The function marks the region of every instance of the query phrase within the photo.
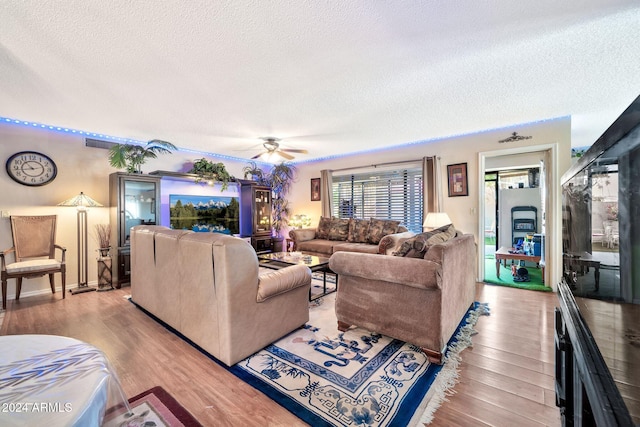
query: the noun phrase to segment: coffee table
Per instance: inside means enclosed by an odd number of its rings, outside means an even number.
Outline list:
[[[337,290],[337,275],[328,268],[329,258],[297,252],[273,252],[273,253],[258,254],[258,260],[260,266],[276,270],[293,265],[305,265],[313,272],[323,272],[323,292],[312,298],[310,289],[309,298],[309,302],[327,295]],[[333,290],[327,291],[326,274],[331,273],[336,275],[336,286]]]
[[[501,247],[498,251],[495,252],[496,266],[496,275],[499,280],[500,276],[500,261],[503,260],[505,268],[507,259],[516,260],[520,260],[534,262],[541,268],[542,281],[544,284],[544,266],[540,265],[541,258],[540,256],[528,255],[521,253],[512,253],[514,248]]]

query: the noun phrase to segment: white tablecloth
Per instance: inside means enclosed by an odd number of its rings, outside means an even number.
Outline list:
[[[48,427],[61,426],[100,426],[107,408],[126,402],[126,398],[121,388],[116,375],[103,352],[93,346],[73,338],[45,335],[10,335],[0,337],[0,426],[44,426]]]

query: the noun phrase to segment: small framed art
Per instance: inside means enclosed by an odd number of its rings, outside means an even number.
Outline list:
[[[452,164],[447,166],[448,178],[448,193],[449,197],[460,196],[468,196],[468,188],[467,167],[467,163],[460,163],[458,164]]]
[[[312,179],[311,180],[311,201],[320,201],[321,199],[320,186],[320,178],[314,178]]]

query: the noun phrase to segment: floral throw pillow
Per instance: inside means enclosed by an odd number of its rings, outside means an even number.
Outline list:
[[[348,236],[349,229],[349,225],[350,219],[332,219],[330,229],[328,235],[328,240],[337,240],[346,241]]]
[[[370,221],[363,219],[351,219],[349,223],[349,228],[348,241],[356,243],[367,243],[367,239],[369,230]]]
[[[371,218],[370,222],[369,227],[367,242],[371,244],[378,244],[382,238],[386,235],[395,233],[400,222],[391,220],[384,220]]]
[[[332,219],[330,218],[321,217],[316,232],[315,238],[318,239],[328,239],[329,231],[331,227],[331,223]]]

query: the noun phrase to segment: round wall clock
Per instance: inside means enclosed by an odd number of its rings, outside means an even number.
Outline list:
[[[53,181],[57,174],[57,167],[53,160],[46,155],[32,151],[23,151],[14,154],[6,161],[6,169],[9,176],[15,181],[21,184],[29,186],[40,186],[45,185]]]

